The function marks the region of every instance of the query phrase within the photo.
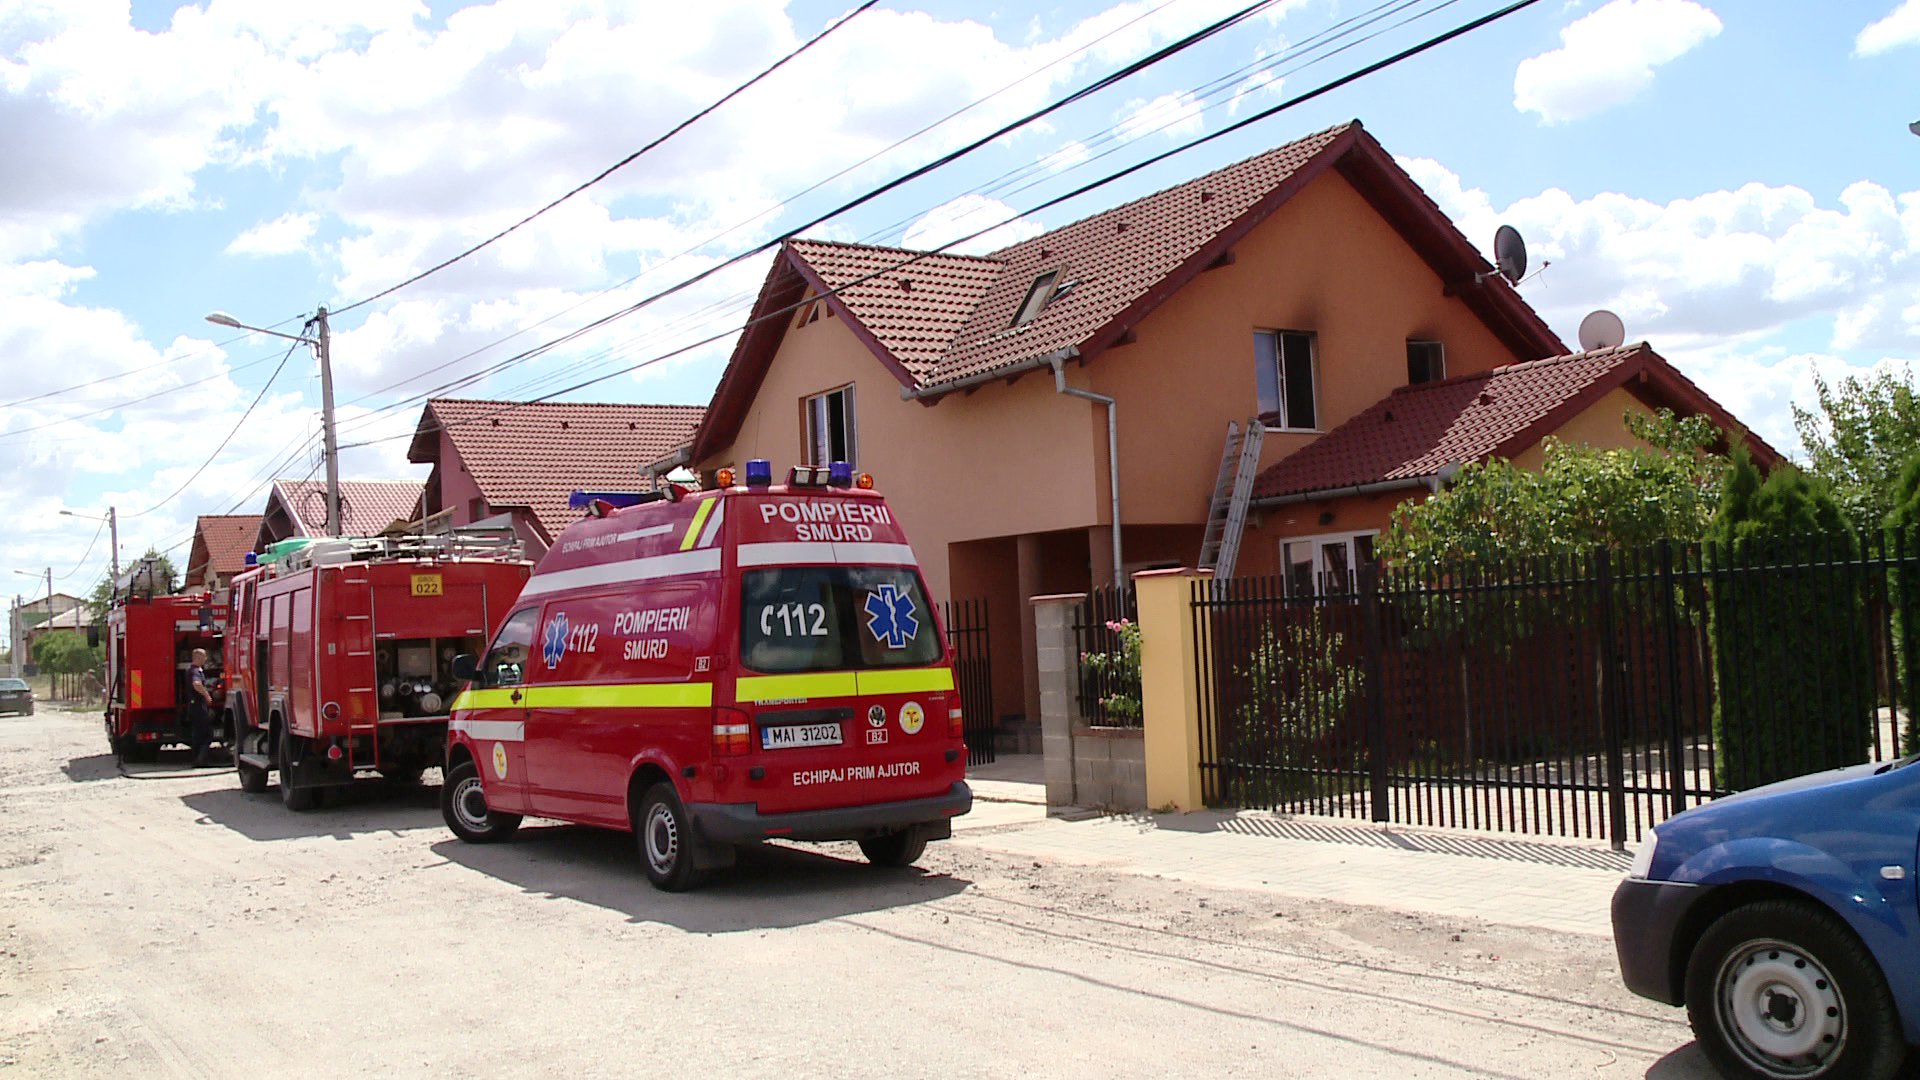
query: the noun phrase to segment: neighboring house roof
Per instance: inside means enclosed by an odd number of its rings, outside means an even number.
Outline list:
[[[201,515],[197,520],[184,585],[202,584],[208,574],[229,577],[246,569],[246,557],[256,542],[263,515]]]
[[[1615,389],[1623,388],[1651,406],[1670,408],[1683,415],[1704,414],[1725,432],[1742,436],[1757,461],[1769,468],[1782,458],[1646,344],[1641,343],[1499,367],[1489,372],[1400,388],[1356,416],[1259,474],[1253,487],[1254,501],[1346,492],[1361,486],[1433,478],[1448,466],[1514,456],[1541,441]]]
[[[40,625],[35,629],[46,630],[70,629],[74,630],[83,629],[94,624],[91,612],[86,605],[81,605],[70,610],[59,613]]]
[[[525,403],[437,398],[426,403],[408,454],[410,462],[439,464],[439,435],[447,435],[466,469],[491,508],[525,507],[531,510],[549,541],[581,514],[567,505],[570,494],[580,490],[629,491],[639,487],[643,467],[687,443],[705,411],[702,406],[557,402]]]
[[[1132,327],[1191,279],[1229,254],[1233,246],[1313,179],[1335,168],[1517,355],[1564,355],[1566,346],[1356,120],[977,258],[807,240],[791,240],[776,259],[693,444],[693,457],[703,457],[732,442],[793,316],[779,313],[812,293],[827,293],[827,303],[906,387],[923,393],[1021,368],[1053,353],[1088,358],[1121,341]],[[1010,325],[1037,276],[1058,269],[1065,288],[1030,323]]]
[[[396,521],[411,521],[421,517],[419,502],[425,484],[419,481],[377,480],[342,480],[339,484],[343,505],[342,532],[350,536],[376,535]],[[274,480],[264,520],[272,517],[277,503],[294,526],[293,536],[325,536],[327,521],[326,482],[322,480]]]

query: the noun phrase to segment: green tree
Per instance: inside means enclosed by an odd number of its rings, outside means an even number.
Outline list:
[[[1872,654],[1861,595],[1852,580],[1825,565],[1829,556],[1857,556],[1858,543],[1838,502],[1820,479],[1786,465],[1763,478],[1743,447],[1736,452],[1722,501],[1708,534],[1718,571],[1714,576],[1709,622],[1715,673],[1714,727],[1722,787],[1741,790],[1809,772],[1867,760],[1875,723]]]
[[[76,674],[94,669],[102,661],[101,649],[89,647],[82,634],[69,630],[56,630],[43,634],[33,641],[30,652],[39,671],[61,674]]]
[[[146,561],[153,565],[153,573],[140,575],[133,584],[134,590],[141,595],[165,595],[174,593],[178,587],[179,576],[170,558],[150,546],[143,556],[123,569],[124,574]],[[86,600],[95,623],[104,625],[106,614],[111,605],[115,585],[110,574],[101,576]]]
[[[1240,777],[1229,779],[1234,802],[1244,807],[1272,806],[1288,798],[1327,790],[1340,791],[1337,773],[1358,763],[1337,759],[1327,744],[1338,725],[1354,719],[1348,715],[1364,689],[1364,673],[1358,664],[1345,662],[1346,635],[1333,629],[1317,608],[1304,620],[1265,626],[1245,665],[1236,665],[1234,671],[1247,696],[1238,709],[1226,756],[1239,767]],[[1336,775],[1325,779],[1328,768]]]
[[[1879,528],[1893,508],[1895,482],[1915,447],[1920,445],[1920,402],[1910,368],[1903,367],[1897,372],[1884,370],[1872,375],[1845,375],[1833,384],[1814,371],[1816,400],[1814,409],[1793,405],[1795,429],[1808,455],[1807,471],[1824,481],[1852,527],[1865,533]]]
[[[1915,623],[1920,621],[1920,583],[1911,571],[1896,568],[1893,572],[1893,614],[1898,682],[1909,702],[1915,698],[1911,680],[1920,675],[1920,633],[1915,632]],[[1907,555],[1920,555],[1920,452],[1916,452],[1901,470],[1892,489],[1892,507],[1884,523],[1891,534],[1890,543],[1904,544]],[[1911,714],[1906,717],[1905,753],[1920,753],[1920,720]],[[1898,715],[1900,701],[1889,702]]]

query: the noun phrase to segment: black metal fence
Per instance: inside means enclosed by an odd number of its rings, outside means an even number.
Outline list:
[[[1076,609],[1074,627],[1077,652],[1077,696],[1080,718],[1089,725],[1139,728],[1142,722],[1140,655],[1137,602],[1133,585],[1122,587],[1109,586],[1092,590]]]
[[[1851,763],[1886,760],[1920,749],[1914,726],[1920,701],[1920,536],[1828,536],[1728,547],[1674,545],[1500,564],[1463,563],[1426,576],[1365,566],[1341,590],[1292,588],[1280,577],[1194,583],[1203,783],[1208,803],[1499,831],[1630,840],[1686,806],[1780,778]]]
[[[993,705],[991,648],[987,602],[983,599],[950,601],[942,605],[942,619],[949,641],[955,652],[954,671],[964,713],[964,732],[969,765],[982,765],[995,761],[995,715]]]

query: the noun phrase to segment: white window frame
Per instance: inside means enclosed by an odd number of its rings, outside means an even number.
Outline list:
[[[1017,327],[1037,319],[1050,301],[1062,277],[1062,271],[1056,268],[1037,275],[1020,305],[1010,326]]]
[[[1277,409],[1273,411],[1261,410],[1260,417],[1264,424],[1270,417],[1273,422],[1267,424],[1268,431],[1321,432],[1321,411],[1318,404],[1318,334],[1312,331],[1277,329],[1255,330],[1256,366],[1256,383],[1257,387],[1268,361],[1261,354],[1260,339],[1269,339],[1273,342],[1272,375]],[[1311,384],[1308,407],[1312,413],[1312,424],[1303,427],[1290,424],[1283,340],[1289,334],[1307,339],[1309,353],[1308,372]]]
[[[844,439],[846,450],[845,461],[857,467],[858,442],[855,385],[846,385],[802,398],[803,458],[806,465],[827,466],[837,459],[833,457],[828,426],[830,422],[830,399],[843,396],[842,414],[845,426]]]
[[[1296,565],[1312,564],[1312,596],[1347,590],[1329,590],[1327,586],[1332,569],[1327,558],[1327,547],[1337,544],[1344,544],[1348,573],[1357,575],[1360,564],[1360,554],[1356,541],[1362,538],[1378,539],[1379,530],[1372,529],[1282,538],[1279,542],[1281,572],[1287,593],[1297,595],[1294,588]],[[1307,559],[1297,558],[1304,552],[1295,549],[1304,549]]]

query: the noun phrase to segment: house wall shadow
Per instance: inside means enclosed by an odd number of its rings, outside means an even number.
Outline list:
[[[866,864],[848,844],[814,849],[770,844],[742,850],[736,866],[712,874],[698,890],[677,894],[658,891],[647,881],[631,834],[581,826],[544,824],[525,827],[507,844],[473,845],[450,838],[432,847],[450,861],[514,885],[534,896],[583,902],[620,913],[633,922],[655,922],[698,933],[724,933],[800,926],[851,915],[923,904],[960,893],[973,884],[969,880],[913,868],[885,869]]]

